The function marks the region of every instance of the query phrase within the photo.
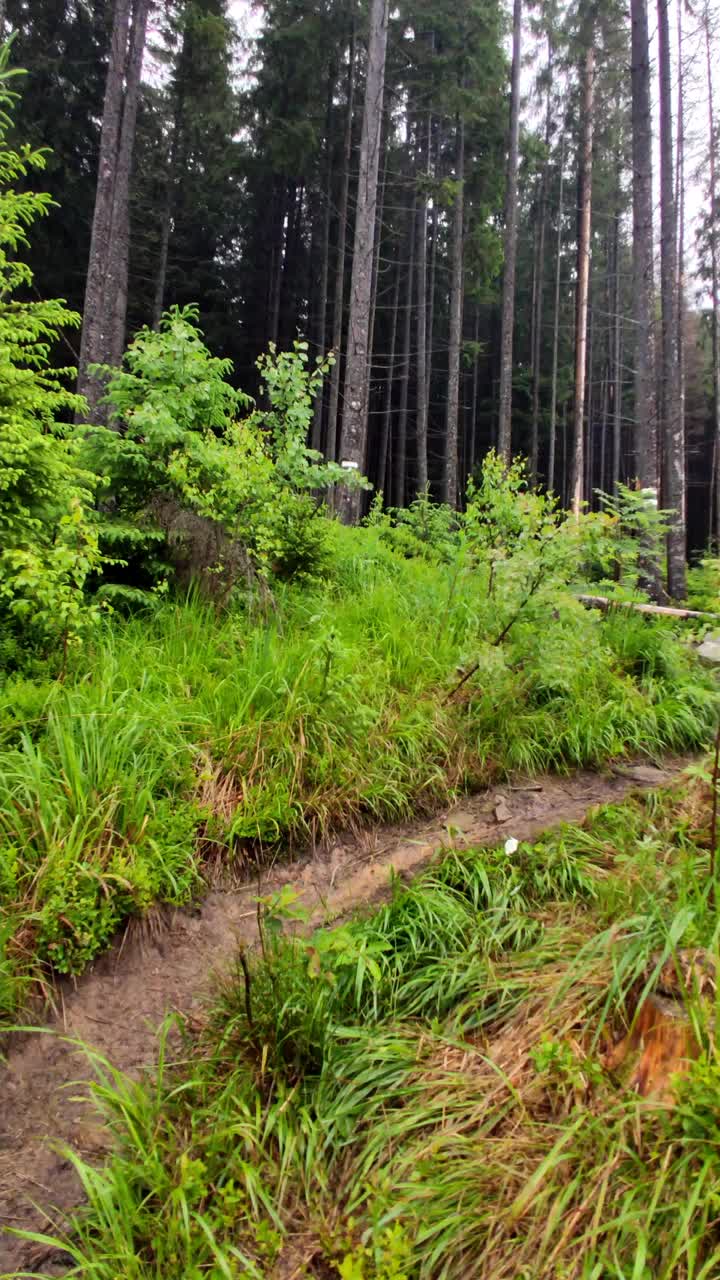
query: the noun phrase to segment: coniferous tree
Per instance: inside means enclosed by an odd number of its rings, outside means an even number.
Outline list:
[[[504,225],[504,258],[502,304],[498,433],[498,452],[508,462],[511,456],[513,348],[517,238],[517,195],[519,140],[522,0],[514,0],[513,17],[513,53],[511,75],[510,110]]]
[[[111,362],[119,357],[122,345],[117,333],[124,322],[127,285],[127,259],[129,182],[135,136],[137,102],[149,4],[149,0],[115,0],[112,34],[106,81],[95,201],[85,293],[77,390],[86,398],[91,419],[100,416],[101,383],[89,371],[93,364]]]
[[[669,24],[669,0],[658,0],[657,11],[658,19],[660,119],[661,275],[661,326],[662,336],[659,378],[660,423],[662,435],[663,481],[662,504],[672,512],[668,536],[667,575],[668,592],[672,598],[681,599],[686,595],[685,494],[685,447],[681,400],[678,346],[677,213],[674,184],[672,105],[672,78]]]
[[[647,0],[631,0],[632,44],[631,78],[632,86],[633,228],[633,280],[635,343],[634,435],[635,473],[642,487],[658,492],[658,472],[654,324],[654,256],[653,252],[652,139],[650,63]]]
[[[589,22],[585,30],[585,50],[582,75],[581,131],[578,190],[577,275],[575,325],[575,364],[573,422],[573,451],[571,485],[571,506],[577,516],[580,512],[584,491],[586,380],[587,337],[591,252],[592,179],[595,78],[595,53],[592,26]]]
[[[347,360],[341,443],[341,464],[359,470],[366,464],[367,444],[369,355],[368,345],[378,177],[389,9],[388,0],[372,0],[370,12],[365,93],[359,165],[351,287],[348,327]],[[338,510],[347,523],[357,519],[359,508],[359,490],[347,488],[340,491]]]

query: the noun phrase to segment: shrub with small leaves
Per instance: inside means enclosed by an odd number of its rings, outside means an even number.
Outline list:
[[[257,361],[269,407],[259,408],[229,384],[230,362],[211,356],[197,326],[197,307],[171,308],[157,330],[142,329],[128,349],[122,370],[98,369],[106,381],[111,426],[88,433],[86,444],[87,463],[103,478],[103,492],[112,502],[112,518],[108,517],[102,533],[105,547],[115,547],[135,574],[134,586],[163,582],[175,553],[169,533],[182,529],[184,558],[206,584],[221,581],[225,592],[231,588],[241,566],[263,576],[303,577],[319,574],[326,559],[326,514],[311,493],[348,478],[339,466],[327,463],[305,443],[314,401],[329,363],[321,361],[309,372],[306,343],[297,342],[292,351],[277,354],[274,347]],[[201,523],[188,522],[181,513],[192,513]],[[199,540],[211,546],[211,552],[198,550]]]

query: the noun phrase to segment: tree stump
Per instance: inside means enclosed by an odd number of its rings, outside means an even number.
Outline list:
[[[632,1021],[630,1031],[604,1057],[604,1067],[612,1072],[627,1067],[628,1086],[643,1096],[670,1105],[674,1102],[673,1077],[686,1074],[692,1061],[700,1055],[701,1047],[687,1009],[687,999],[691,994],[704,999],[715,994],[715,961],[707,952],[699,950],[677,952],[666,961],[657,977],[655,990],[647,994],[640,1004],[640,997],[657,965],[657,957],[653,958],[646,974],[636,986],[628,1001]]]

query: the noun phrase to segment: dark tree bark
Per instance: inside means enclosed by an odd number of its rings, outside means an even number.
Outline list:
[[[172,180],[170,171],[168,176],[161,217],[161,227],[160,242],[152,317],[153,328],[158,329],[164,308],[166,288],[172,212]]]
[[[685,441],[686,364],[685,353],[685,102],[684,86],[682,1],[677,6],[677,118],[676,199],[678,230],[677,290],[678,294],[677,309],[678,373],[679,386],[680,412],[683,425],[683,441]],[[687,488],[687,469],[685,484]]]
[[[403,348],[394,460],[395,481],[394,486],[394,504],[399,507],[403,506],[405,501],[407,462],[407,423],[412,344],[412,313],[416,218],[416,210],[413,202],[408,214],[408,251],[403,333]]]
[[[465,140],[463,120],[458,115],[456,123],[456,153],[455,174],[457,187],[452,214],[451,273],[449,316],[449,366],[447,396],[445,440],[445,463],[443,493],[445,503],[456,509],[458,502],[458,428],[463,309],[464,188]]]
[[[535,305],[533,331],[532,373],[533,377],[531,431],[530,472],[533,485],[537,484],[538,474],[542,339],[542,328],[544,293],[545,248],[547,232],[547,202],[550,160],[550,147],[552,120],[553,48],[551,36],[548,40],[548,80],[547,87],[545,137],[546,154],[541,180],[538,219],[537,263],[535,277]]]
[[[395,363],[401,273],[398,265],[395,272],[391,313],[390,343],[385,376],[383,411],[378,451],[377,486],[387,494],[389,481],[388,472],[388,465]]]
[[[431,394],[434,346],[435,301],[437,269],[439,224],[438,211],[439,207],[438,198],[434,198],[431,222],[431,243],[427,314],[427,325],[426,398],[429,406]],[[437,178],[440,149],[441,132],[439,122],[436,127],[437,135],[433,170]]]
[[[710,213],[709,235],[712,300],[712,374],[713,396],[713,454],[712,479],[710,488],[711,532],[720,548],[720,258],[717,221],[718,213],[718,197],[716,142],[716,126],[714,108],[714,91],[711,34],[710,24],[711,20],[710,6],[706,4],[704,20],[708,114]],[[715,502],[715,524],[712,523],[713,489]]]
[[[511,457],[513,342],[517,243],[519,126],[521,51],[522,0],[514,0],[513,17],[513,55],[511,79],[509,138],[504,217],[504,266],[502,296],[501,339],[498,434],[498,453],[508,463]]]
[[[467,466],[468,478],[472,477],[475,468],[477,427],[477,414],[479,371],[478,349],[480,316],[478,304],[476,302],[473,335],[474,344],[469,425],[468,436],[468,447]]]
[[[683,599],[686,593],[685,498],[685,465],[684,426],[681,407],[678,351],[677,214],[674,191],[671,58],[669,36],[669,0],[658,0],[659,79],[660,95],[660,183],[661,205],[661,311],[662,353],[660,375],[660,419],[662,432],[663,482],[663,505],[672,511],[667,543],[667,574],[668,594],[675,599]]]
[[[370,315],[368,338],[368,405],[371,406],[375,382],[375,364],[374,357],[376,320],[380,290],[381,266],[382,232],[384,220],[388,175],[389,150],[387,145],[389,120],[385,111],[381,137],[381,153],[384,157],[381,183],[376,212],[375,243],[373,258]],[[368,409],[368,442],[365,453],[371,452],[372,444],[370,429],[371,423],[371,416]]]
[[[108,358],[110,338],[106,288],[117,158],[122,123],[123,90],[131,7],[130,0],[116,0],[104,99],[97,184],[86,285],[79,365],[78,391],[86,397],[89,420],[97,420],[102,388],[100,383],[88,373],[88,366]]]
[[[556,252],[552,360],[551,386],[549,420],[549,441],[547,479],[547,489],[554,492],[555,486],[557,422],[557,398],[560,316],[560,299],[562,256],[562,235],[564,211],[564,164],[565,142],[563,135],[560,150],[560,169]]]
[[[318,347],[318,355],[324,355],[326,343],[329,272],[329,251],[331,216],[333,168],[332,110],[333,96],[337,73],[336,66],[331,66],[328,77],[325,135],[326,169],[322,224],[322,254],[316,328]],[[322,390],[315,401],[311,434],[311,447],[319,452],[322,448],[322,436],[324,397]]]
[[[116,166],[106,292],[110,315],[109,364],[120,365],[125,347],[130,237],[130,187],[140,85],[150,0],[135,0],[130,37],[130,43],[126,69],[123,111]]]
[[[428,486],[428,390],[427,367],[427,297],[428,231],[427,222],[428,204],[427,185],[418,192],[417,204],[416,261],[416,353],[415,364],[416,386],[416,487],[418,492],[423,492]],[[428,175],[430,159],[429,150],[430,120],[425,131],[419,118],[417,124],[418,156],[418,171],[426,181]]]
[[[584,458],[584,428],[586,388],[587,327],[591,248],[592,176],[592,157],[594,114],[595,54],[590,32],[584,62],[582,80],[582,110],[579,188],[575,343],[575,361],[572,476],[571,483],[571,504],[574,515],[579,516],[583,497]]]
[[[371,0],[365,95],[361,141],[348,333],[346,377],[341,445],[341,463],[353,470],[362,470],[365,465],[367,446],[368,378],[368,344],[381,128],[383,115],[384,84],[389,10],[389,0]],[[342,489],[338,493],[337,510],[345,523],[356,522],[360,509],[360,494],[358,490]]]
[[[352,151],[352,133],[354,98],[355,46],[355,31],[353,26],[349,49],[347,96],[347,109],[343,149],[343,167],[342,182],[338,213],[337,239],[332,331],[332,349],[335,355],[335,362],[331,371],[326,446],[326,458],[335,462],[337,453],[337,430],[339,397],[341,373],[341,353],[344,305],[347,222],[350,176],[350,163]]]
[[[269,283],[268,313],[269,321],[267,339],[267,344],[277,345],[279,331],[280,309],[284,247],[288,184],[286,180],[278,180],[275,184],[276,189],[272,239],[272,253]]]
[[[633,281],[635,344],[634,412],[635,418],[634,436],[635,470],[641,488],[658,491],[658,462],[654,322],[654,286],[651,86],[647,0],[631,0],[632,36],[631,86],[632,90],[633,218]]]
[[[593,279],[591,273],[588,292],[588,329],[589,333],[586,360],[585,384],[586,388],[586,446],[584,458],[585,464],[583,491],[591,510],[593,495],[593,468],[595,425],[595,401],[593,376],[594,362],[594,349],[596,330],[596,312],[593,294]]]
[[[612,323],[612,393],[613,415],[612,454],[612,466],[611,487],[613,494],[617,494],[620,477],[622,434],[622,332],[623,320],[621,312],[620,275],[620,214],[618,210],[615,215],[613,234],[614,244],[613,258]]]

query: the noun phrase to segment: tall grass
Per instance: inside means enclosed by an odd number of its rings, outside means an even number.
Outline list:
[[[714,1005],[691,993],[688,1004],[709,1054],[690,1071],[672,1111],[640,1099],[603,1066],[602,1051],[625,1026],[630,989],[651,985],[666,957],[691,944],[718,954],[718,924],[707,891],[707,793],[696,783],[687,792],[602,809],[587,828],[565,830],[509,857],[489,849],[452,854],[371,917],[303,940],[276,934],[270,905],[262,957],[252,970],[250,1020],[244,974],[226,985],[201,1041],[187,1047],[190,1067],[168,1069],[164,1054],[153,1086],[131,1083],[97,1060],[96,1096],[120,1142],[106,1169],[97,1171],[72,1155],[89,1201],[66,1244],[77,1275],[98,1277],[280,1276],[301,1256],[308,1276],[390,1280],[476,1277],[699,1280],[719,1274],[720,1252],[716,1202],[720,1068],[713,1051]]]
[[[283,841],[305,841],[349,820],[402,818],[514,769],[570,768],[629,753],[650,755],[700,746],[709,734],[717,699],[710,679],[697,670],[671,630],[625,613],[603,620],[560,593],[554,609],[529,607],[501,645],[493,645],[503,601],[488,597],[483,576],[396,555],[371,530],[337,529],[332,576],[322,585],[280,588],[274,608],[262,615],[245,606],[220,616],[196,599],[161,604],[153,614],[109,623],[62,682],[7,680],[0,690],[0,1010],[13,1008],[18,982],[38,964],[76,973],[102,947],[125,916],[158,900],[182,903],[197,891],[205,854],[226,861]],[[448,696],[462,671],[475,661],[479,669],[455,696]]]

